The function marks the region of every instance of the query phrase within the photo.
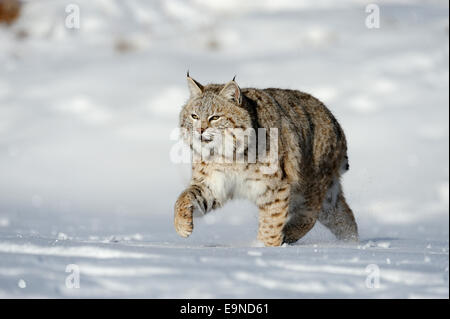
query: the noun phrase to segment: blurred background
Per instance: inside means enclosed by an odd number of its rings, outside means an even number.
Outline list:
[[[74,7],[69,1],[51,0],[22,1],[0,0],[0,233],[3,238],[26,236],[121,240],[128,238],[184,243],[172,229],[173,203],[190,179],[189,166],[170,162],[170,151],[175,142],[170,134],[178,123],[178,114],[188,95],[185,79],[186,70],[200,83],[225,83],[234,76],[241,87],[278,87],[302,90],[318,97],[332,110],[344,128],[349,144],[350,170],[343,179],[344,187],[361,229],[361,237],[438,237],[448,244],[449,188],[449,58],[448,1],[376,1],[380,11],[379,28],[370,28],[366,25],[368,1],[290,0],[271,1],[141,0],[77,0]],[[235,202],[197,222],[190,243],[205,242],[228,244],[248,243],[255,238],[257,208],[245,202]],[[325,240],[333,237],[318,224],[308,238]],[[79,29],[71,17],[79,10]]]

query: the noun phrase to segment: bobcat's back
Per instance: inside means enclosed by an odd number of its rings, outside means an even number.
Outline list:
[[[253,89],[242,89],[243,95],[249,99],[248,103],[250,109],[256,109],[253,113],[259,126],[269,129],[275,127],[280,130],[280,154],[287,173],[291,173],[291,178],[297,177],[301,179],[316,178],[326,175],[339,175],[339,169],[346,158],[347,145],[344,133],[336,119],[321,101],[309,94],[295,90],[268,88],[263,90]]]

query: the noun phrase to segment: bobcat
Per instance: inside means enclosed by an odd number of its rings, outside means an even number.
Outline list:
[[[211,154],[210,147],[223,131],[237,128],[245,130],[263,128],[268,130],[272,128],[278,129],[276,161],[277,165],[272,171],[264,170],[268,164],[260,160],[228,163],[221,161],[201,160],[192,163],[192,176],[190,184],[181,194],[175,204],[175,229],[180,236],[187,237],[193,232],[193,215],[195,210],[204,214],[225,204],[227,200],[234,198],[245,198],[255,203],[259,209],[258,239],[268,246],[279,246],[285,243],[294,243],[306,234],[318,220],[330,230],[338,239],[358,241],[357,225],[352,211],[345,200],[340,180],[341,175],[349,169],[346,141],[343,131],[335,118],[323,103],[309,94],[294,90],[271,88],[264,89],[240,88],[234,79],[225,85],[209,84],[204,86],[190,77],[188,72],[187,79],[190,97],[180,112],[180,126],[183,132],[183,139],[191,148],[193,154],[200,154],[202,150],[195,146],[196,139],[203,150],[207,149],[206,158],[224,156]],[[253,140],[249,137],[243,147],[243,153],[248,157],[248,150]],[[236,140],[233,140],[234,149],[237,153]]]

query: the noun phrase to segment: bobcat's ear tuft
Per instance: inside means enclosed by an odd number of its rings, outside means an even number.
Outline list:
[[[242,98],[241,91],[237,83],[233,80],[227,83],[221,91],[219,95],[220,95],[225,98],[238,104],[240,106],[242,102]]]
[[[190,93],[191,97],[197,96],[202,94],[203,90],[203,86],[198,82],[189,76],[189,70],[187,73],[187,80],[188,86]]]

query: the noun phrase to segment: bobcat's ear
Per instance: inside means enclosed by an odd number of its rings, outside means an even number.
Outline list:
[[[238,85],[233,78],[233,80],[227,83],[221,91],[219,95],[220,95],[225,98],[238,104],[239,105],[241,105],[242,99],[241,91]]]
[[[189,70],[187,73],[187,80],[188,86],[190,93],[191,97],[197,96],[202,94],[203,90],[203,86],[195,80],[189,76]]]

